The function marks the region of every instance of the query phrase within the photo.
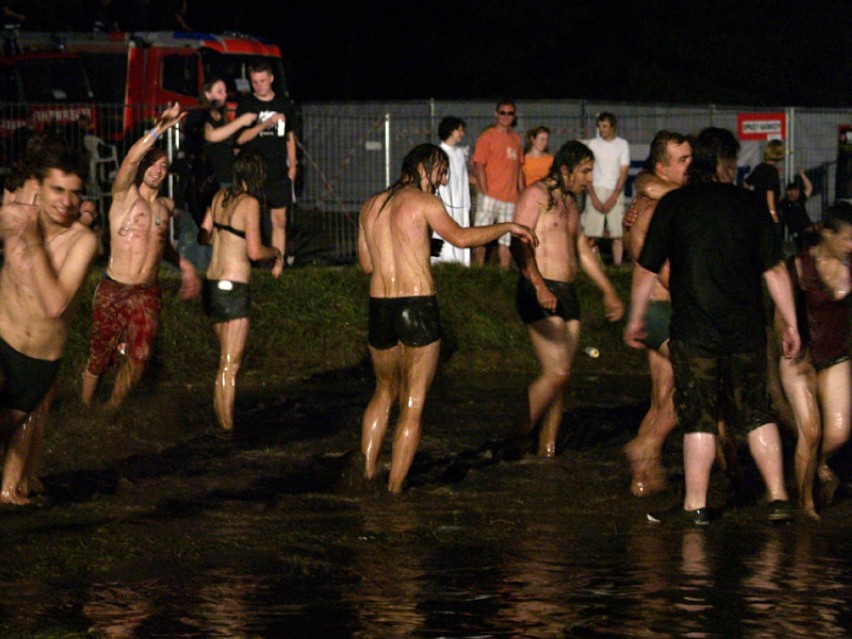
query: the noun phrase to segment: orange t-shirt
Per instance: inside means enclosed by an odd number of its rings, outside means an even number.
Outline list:
[[[553,155],[545,154],[538,157],[527,155],[524,160],[523,169],[525,180],[525,184],[528,186],[537,181],[543,178],[548,174],[553,162]]]
[[[519,135],[512,131],[505,132],[495,126],[487,129],[481,134],[477,140],[473,159],[473,163],[483,163],[488,187],[486,195],[504,202],[516,203],[519,195],[518,179],[521,166],[524,162],[523,150]]]

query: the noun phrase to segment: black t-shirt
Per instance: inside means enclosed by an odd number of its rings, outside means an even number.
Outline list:
[[[233,136],[220,142],[209,142],[205,140],[204,133],[206,125],[210,124],[214,129],[224,126],[228,123],[224,112],[218,119],[214,117],[212,110],[194,110],[186,117],[186,151],[193,158],[193,162],[205,162],[207,169],[213,171],[219,184],[230,183],[232,179],[233,159]]]
[[[657,273],[668,258],[671,264],[670,287],[673,310],[670,332],[672,338],[697,345],[717,354],[749,352],[765,342],[762,300],[762,274],[780,261],[782,256],[771,218],[763,201],[754,193],[731,184],[715,183],[700,183],[686,186],[666,195],[657,205],[639,260],[640,266]]]
[[[781,189],[780,178],[777,168],[772,164],[764,162],[757,165],[751,173],[745,180],[745,183],[753,188],[754,192],[761,196],[762,201],[766,203],[766,191],[772,191],[775,196],[774,200],[776,204],[779,202]]]
[[[267,182],[279,181],[287,178],[287,136],[293,131],[295,120],[291,102],[287,99],[277,95],[270,101],[260,101],[253,94],[243,99],[239,104],[236,115],[238,117],[244,113],[253,112],[258,114],[258,123],[266,120],[274,113],[282,113],[286,119],[284,125],[273,126],[260,132],[255,138],[242,145],[241,149],[252,149],[258,151],[267,160]]]

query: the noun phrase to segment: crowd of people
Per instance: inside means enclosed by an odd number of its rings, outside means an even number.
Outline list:
[[[784,478],[781,439],[767,390],[773,339],[782,345],[776,366],[796,424],[795,483],[802,512],[811,517],[832,500],[840,481],[827,462],[849,439],[850,397],[849,355],[852,205],[831,206],[822,224],[801,226],[800,251],[784,261],[775,211],[795,206],[813,190],[804,173],[782,201],[771,188],[755,192],[733,185],[739,144],[729,131],[711,127],[694,137],[661,130],[652,141],[645,171],[636,178],[637,195],[625,216],[624,191],[630,154],[610,112],[597,117],[598,137],[587,144],[573,139],[549,154],[549,129],[539,126],[526,133],[526,150],[514,130],[517,114],[513,101],[503,100],[496,107],[495,124],[479,136],[472,159],[477,208],[471,220],[470,177],[461,147],[467,127],[461,118],[446,117],[437,128],[441,144],[419,144],[406,155],[397,182],[364,202],[358,224],[358,263],[370,277],[368,346],[377,385],[363,415],[361,444],[365,479],[377,476],[383,442],[396,412],[388,489],[400,493],[420,442],[423,410],[440,355],[441,320],[431,268],[434,261],[470,264],[470,253],[496,241],[500,266],[518,265],[516,306],[542,370],[529,384],[523,415],[507,429],[503,452],[509,458],[524,455],[537,432],[537,455],[554,457],[564,400],[580,338],[582,306],[574,284],[581,268],[601,292],[605,318],[616,323],[626,311],[608,277],[593,240],[606,233],[634,259],[633,283],[624,340],[630,347],[647,349],[652,388],[651,406],[626,449],[633,495],[643,496],[666,489],[661,447],[677,424],[684,429],[685,497],[676,511],[647,515],[654,522],[676,517],[701,526],[716,515],[706,500],[713,461],[736,466],[734,436],[743,434],[766,485],[768,519],[779,522],[793,516]],[[131,146],[116,175],[108,216],[110,256],[94,297],[89,361],[83,373],[82,401],[92,408],[102,374],[118,365],[108,408],[117,409],[144,373],[157,331],[162,302],[157,273],[164,258],[180,269],[182,298],[199,294],[221,346],[212,402],[221,429],[232,430],[236,383],[250,328],[252,262],[266,262],[277,278],[286,264],[286,215],[297,165],[289,104],[276,98],[269,67],[250,67],[252,91],[230,122],[224,110],[225,82],[216,78],[204,85],[199,108],[186,112],[174,104]],[[43,432],[65,343],[69,309],[97,252],[97,241],[80,210],[87,169],[80,153],[61,143],[33,144],[6,186],[0,223],[6,258],[0,273],[0,423],[6,447],[0,502],[23,505],[40,486],[37,470]],[[216,187],[196,203],[200,242],[213,246],[203,285],[191,261],[177,253],[167,234],[176,206],[159,192],[169,169],[166,153],[157,143],[167,130],[188,119]]]

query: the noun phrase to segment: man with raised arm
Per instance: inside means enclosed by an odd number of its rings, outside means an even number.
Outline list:
[[[583,233],[576,197],[591,182],[594,160],[593,152],[579,141],[569,141],[560,148],[546,177],[526,188],[521,195],[513,217],[515,222],[532,228],[540,240],[536,248],[513,240],[511,249],[521,271],[516,297],[517,309],[528,330],[532,344],[541,365],[541,372],[528,388],[528,410],[519,429],[514,435],[515,443],[522,443],[536,425],[541,422],[538,450],[538,456],[553,457],[556,453],[556,439],[563,413],[564,391],[569,381],[580,334],[580,306],[574,285],[578,264],[603,293],[603,303],[607,319],[614,322],[623,316],[624,308]]]
[[[17,189],[4,194],[4,205],[0,214],[0,231],[4,245],[5,262],[0,273],[0,433],[6,446],[0,502],[20,505],[28,503],[28,494],[35,480],[35,460],[52,389],[60,367],[65,345],[71,305],[97,252],[97,239],[94,233],[78,221],[81,196],[86,177],[86,162],[80,154],[68,148],[51,145],[40,150],[35,163],[29,163],[34,179],[24,179]]]
[[[111,365],[122,351],[126,358],[118,372],[109,404],[111,408],[119,407],[133,386],[140,380],[151,353],[151,348],[157,332],[161,307],[161,292],[158,282],[159,269],[163,258],[180,268],[182,274],[181,297],[188,298],[199,294],[200,284],[192,263],[179,255],[168,240],[169,224],[174,212],[174,202],[158,193],[168,173],[168,163],[165,151],[154,146],[156,141],[183,117],[176,103],[163,113],[152,128],[130,148],[119,169],[112,191],[112,202],[109,213],[110,241],[110,255],[107,268],[97,288],[93,304],[93,322],[89,362],[83,374],[82,399],[86,407],[91,407],[100,377]]]
[[[440,319],[430,264],[430,239],[433,230],[449,243],[464,248],[486,244],[507,232],[531,244],[538,242],[529,228],[512,222],[483,226],[463,228],[448,215],[440,199],[435,194],[439,185],[445,184],[449,162],[447,154],[434,144],[420,144],[404,158],[400,179],[388,189],[368,199],[362,207],[359,220],[358,256],[361,268],[370,275],[369,348],[376,376],[376,389],[363,417],[362,432],[362,450],[365,457],[365,478],[370,479],[376,474],[378,458],[394,405],[398,403],[399,415],[394,436],[388,491],[400,493],[420,441],[422,411],[437,366],[441,336]]]

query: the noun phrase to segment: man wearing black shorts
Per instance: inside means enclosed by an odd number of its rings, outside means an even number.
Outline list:
[[[237,117],[249,112],[257,113],[255,124],[242,130],[238,136],[237,143],[243,149],[253,149],[259,152],[267,162],[267,178],[264,190],[271,223],[271,245],[286,256],[286,217],[288,207],[292,204],[293,186],[297,171],[296,142],[294,131],[295,117],[291,103],[286,97],[277,95],[273,89],[274,76],[269,62],[258,60],[249,65],[249,75],[253,93],[242,100],[237,109]],[[278,276],[283,262],[276,262],[273,268],[273,275]]]
[[[658,273],[668,259],[670,266],[670,289],[673,311],[670,327],[670,350],[675,382],[674,404],[678,423],[685,428],[684,461],[686,488],[682,514],[691,524],[706,525],[712,519],[706,503],[710,474],[716,453],[717,420],[723,415],[729,424],[747,431],[750,450],[767,487],[768,517],[774,521],[790,519],[791,511],[784,483],[780,436],[771,414],[766,387],[766,339],[763,318],[761,278],[765,283],[786,325],[782,338],[785,357],[793,357],[801,348],[791,286],[766,206],[756,195],[733,185],[739,143],[729,131],[712,127],[700,132],[685,186],[665,195],[655,210],[638,262],[634,268],[630,317],[625,332],[625,342],[636,349],[644,346],[646,307]],[[659,521],[662,514],[649,512],[649,521]]]

